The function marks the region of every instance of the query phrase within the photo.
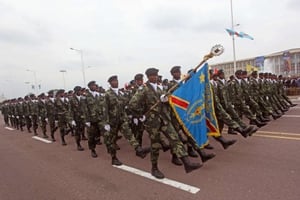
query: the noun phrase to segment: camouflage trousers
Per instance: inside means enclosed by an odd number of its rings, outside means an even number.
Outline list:
[[[256,119],[256,115],[251,111],[249,106],[244,103],[246,102],[239,102],[241,103],[236,103],[235,102],[234,107],[240,118],[242,118],[243,114],[244,115],[250,120]]]
[[[144,126],[143,122],[138,121],[138,124],[137,125],[132,122],[130,124],[131,129],[133,134],[140,145],[142,146],[142,141],[144,129],[145,129]]]
[[[100,138],[101,129],[99,125],[99,122],[91,122],[90,127],[87,128],[88,140],[88,146],[90,150],[94,150],[96,147],[97,142],[97,138]]]
[[[46,119],[45,117],[40,117],[39,124],[40,122],[40,126],[41,128],[43,133],[46,133],[46,128],[47,124]]]
[[[111,127],[110,131],[105,133],[105,141],[104,141],[107,146],[109,152],[111,153],[115,153],[116,151],[116,144],[118,133],[119,132],[122,134],[129,143],[135,149],[139,146],[140,146],[139,142],[136,139],[134,135],[131,130],[127,121],[123,121],[118,124],[115,124],[111,125]]]
[[[218,109],[216,109],[216,116],[217,118],[220,131],[221,133],[224,127],[224,123],[225,124],[230,128],[234,129],[239,127],[240,126],[237,122],[233,120],[229,114],[221,107],[218,107]]]
[[[158,118],[151,120],[155,123],[147,122],[149,123],[145,124],[145,128],[146,130],[149,134],[151,145],[151,160],[152,164],[157,164],[159,156],[159,150],[161,149],[160,138],[161,140],[160,132],[161,132],[165,135],[169,142],[172,153],[177,154],[175,155],[179,158],[186,156],[188,156],[186,149],[185,149],[183,144],[180,140],[178,134],[175,129],[171,122]],[[156,124],[159,122],[161,124]]]

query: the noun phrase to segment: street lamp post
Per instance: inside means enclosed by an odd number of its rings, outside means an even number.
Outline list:
[[[69,48],[72,50],[79,52],[81,56],[81,62],[82,68],[83,82],[84,86],[86,86],[86,85],[85,70],[83,56],[83,51],[81,49]]]
[[[25,81],[27,82],[23,82],[27,85],[27,92],[29,93],[30,92],[29,87],[30,82],[29,81]]]
[[[37,71],[28,69],[25,71],[32,72],[34,76],[34,88],[36,95],[38,93],[37,84],[37,79],[36,72]]]
[[[233,56],[234,72],[232,73],[235,73],[236,69],[236,59],[235,44],[235,38],[234,34],[232,34],[232,38],[233,50]],[[231,27],[233,32],[234,32],[234,28],[233,15],[233,11],[232,0],[230,0],[231,12]]]
[[[65,77],[64,73],[68,72],[65,70],[60,70],[59,72],[63,73],[62,74],[63,80],[64,90],[66,90],[66,84]]]

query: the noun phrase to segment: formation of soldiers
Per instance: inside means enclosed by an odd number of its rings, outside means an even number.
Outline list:
[[[1,109],[6,126],[11,126],[21,131],[25,129],[31,134],[32,130],[34,135],[39,135],[38,126],[42,132],[42,137],[49,138],[54,142],[56,141],[55,132],[59,129],[61,145],[67,145],[65,136],[71,134],[75,139],[78,151],[85,150],[81,145],[82,140],[87,140],[89,149],[93,158],[97,157],[96,145],[101,143],[101,137],[103,137],[107,150],[111,157],[112,165],[123,165],[117,156],[117,152],[120,148],[117,143],[122,134],[133,148],[137,157],[143,158],[150,152],[152,166],[151,173],[156,178],[164,178],[164,174],[158,169],[158,160],[160,150],[166,151],[170,150],[172,163],[176,165],[183,165],[186,172],[188,173],[201,167],[204,162],[213,158],[216,154],[206,152],[205,148],[214,149],[212,145],[208,144],[203,148],[198,147],[187,137],[169,105],[166,92],[181,80],[181,66],[175,66],[170,69],[173,80],[162,80],[156,68],[148,68],[145,73],[148,80],[144,83],[144,74],[136,74],[133,81],[125,88],[119,89],[118,77],[114,75],[107,80],[111,87],[106,91],[97,85],[95,81],[90,81],[87,88],[76,86],[72,91],[66,92],[62,90],[50,90],[47,95],[43,93],[37,96],[32,94],[3,102]],[[228,127],[228,134],[240,134],[245,138],[255,133],[258,129],[271,121],[271,117],[275,120],[283,115],[291,106],[295,106],[285,94],[283,86],[282,76],[277,77],[273,74],[252,72],[249,76],[246,71],[238,70],[230,80],[226,80],[223,70],[219,70],[217,74],[210,73],[211,85],[213,89],[215,114],[218,120],[220,132],[222,132],[225,123]],[[222,135],[213,137],[217,141],[226,149],[237,141],[227,139]],[[151,146],[143,148],[143,135],[146,131],[149,136]],[[202,162],[191,162],[189,157],[200,157]],[[243,120],[243,116],[249,119],[249,124]]]

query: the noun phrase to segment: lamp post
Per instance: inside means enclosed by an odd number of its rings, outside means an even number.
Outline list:
[[[27,92],[29,93],[30,92],[29,87],[30,82],[29,81],[25,81],[27,82],[23,82],[27,85]]]
[[[82,68],[83,82],[84,86],[86,86],[86,85],[85,70],[83,58],[83,51],[81,49],[69,48],[72,50],[79,52],[81,56],[81,62]]]
[[[235,45],[235,38],[234,34],[232,34],[232,38],[233,50],[233,56],[234,72],[232,73],[235,73],[236,69],[236,60]],[[234,33],[234,29],[233,14],[233,9],[232,0],[230,0],[231,12],[231,28]]]
[[[28,69],[25,71],[32,72],[34,76],[34,88],[36,95],[38,93],[37,90],[38,92],[37,83],[37,79],[36,72],[37,71]]]
[[[64,73],[68,72],[65,70],[60,70],[59,72],[63,73],[62,74],[63,80],[64,90],[66,90],[66,84],[65,77]]]

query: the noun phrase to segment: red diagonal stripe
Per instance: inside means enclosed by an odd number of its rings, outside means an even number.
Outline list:
[[[171,96],[171,102],[175,105],[184,109],[188,109],[187,108],[189,104],[188,102],[181,99],[174,97],[176,96]]]

